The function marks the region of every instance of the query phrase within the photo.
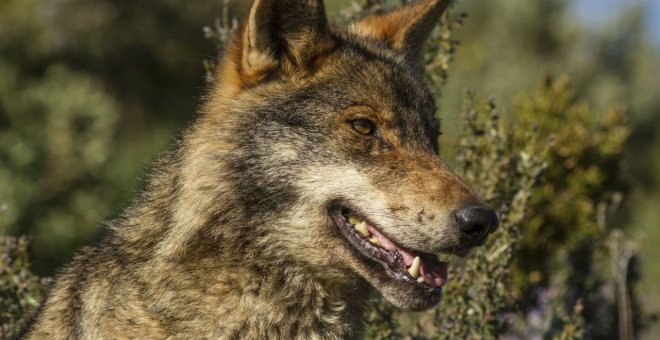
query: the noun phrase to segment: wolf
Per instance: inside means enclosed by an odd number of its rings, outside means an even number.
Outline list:
[[[44,303],[23,337],[27,339],[208,339],[267,338],[326,339],[359,338],[363,328],[365,307],[373,294],[380,294],[392,304],[406,310],[425,310],[439,303],[447,276],[447,263],[439,261],[438,254],[466,255],[472,248],[483,244],[499,223],[496,213],[438,158],[439,122],[433,97],[423,78],[421,48],[448,4],[448,0],[421,0],[367,16],[343,27],[328,23],[322,0],[255,0],[245,21],[219,63],[216,83],[210,88],[201,111],[170,152],[160,158],[151,171],[144,192],[118,217],[106,223],[106,234],[98,244],[82,249],[57,277]]]

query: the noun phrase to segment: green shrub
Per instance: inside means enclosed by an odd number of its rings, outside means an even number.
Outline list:
[[[578,100],[567,78],[562,76],[556,80],[547,77],[542,86],[532,95],[518,98],[512,117],[523,129],[536,128],[547,141],[546,159],[548,166],[539,185],[535,188],[530,206],[532,213],[526,221],[520,250],[515,263],[516,278],[514,288],[523,308],[528,309],[538,297],[539,288],[555,290],[557,301],[575,301],[579,298],[583,299],[585,318],[593,325],[600,319],[599,327],[588,327],[589,336],[601,338],[616,334],[617,324],[615,294],[612,287],[616,283],[610,272],[610,262],[618,259],[618,255],[611,252],[608,243],[611,239],[612,226],[623,222],[615,214],[627,189],[623,168],[624,149],[629,133],[623,108],[615,107],[601,113],[591,111],[586,104]],[[563,311],[564,316],[571,311]]]
[[[38,307],[49,281],[48,279],[41,279],[29,271],[30,264],[28,258],[27,247],[30,241],[25,237],[13,237],[0,235],[0,339],[9,339],[17,335],[23,325],[31,315]]]

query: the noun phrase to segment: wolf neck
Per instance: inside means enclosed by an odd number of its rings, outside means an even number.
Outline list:
[[[145,261],[136,274],[145,291],[144,302],[158,314],[182,316],[176,320],[168,319],[168,332],[204,337],[275,338],[350,338],[359,336],[362,326],[364,303],[371,290],[363,280],[354,279],[342,282],[331,282],[309,268],[264,246],[262,228],[246,228],[247,221],[241,219],[240,204],[231,200],[216,176],[209,177],[208,173],[218,173],[222,168],[208,170],[209,163],[204,164],[205,173],[194,171],[195,163],[206,158],[202,150],[194,156],[175,154],[160,165],[159,175],[151,178],[148,187],[141,200],[130,209],[115,229],[116,244],[125,249],[134,249],[136,243],[149,246]]]
[[[154,267],[168,275],[162,278],[164,285],[158,284],[150,286],[150,304],[156,306],[159,311],[172,315],[184,315],[188,317],[176,321],[173,334],[184,334],[189,337],[232,338],[307,338],[340,339],[357,337],[361,331],[364,306],[362,301],[369,291],[355,287],[331,287],[291,264],[284,268],[261,267],[254,264],[241,263],[217,265],[218,258],[192,256],[193,262],[162,263]],[[204,334],[198,334],[197,324],[206,324]]]

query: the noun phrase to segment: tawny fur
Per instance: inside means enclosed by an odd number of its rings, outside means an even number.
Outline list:
[[[340,199],[352,202],[382,226],[382,231],[407,248],[433,253],[465,247],[452,224],[451,212],[464,205],[483,202],[437,158],[438,125],[433,100],[418,69],[419,48],[447,4],[438,0],[421,1],[388,14],[369,17],[347,29],[328,28],[321,0],[256,0],[246,22],[219,65],[219,79],[210,92],[199,117],[152,170],[144,193],[119,217],[107,223],[107,234],[99,244],[83,249],[58,276],[49,295],[25,337],[31,339],[202,339],[264,339],[332,339],[360,337],[366,303],[377,290],[398,307],[414,309],[428,308],[440,298],[425,298],[419,291],[391,280],[377,263],[361,257],[337,231],[328,216],[328,204]],[[370,137],[357,134],[347,123],[356,118],[368,118],[378,126],[378,134]]]

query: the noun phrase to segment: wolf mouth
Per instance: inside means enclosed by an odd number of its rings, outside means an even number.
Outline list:
[[[437,290],[439,294],[447,280],[448,263],[440,261],[436,255],[407,249],[399,245],[380,231],[374,223],[347,206],[335,206],[331,211],[331,216],[341,233],[355,249],[368,259],[379,263],[385,268],[385,272],[395,280],[422,288]]]

